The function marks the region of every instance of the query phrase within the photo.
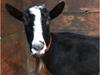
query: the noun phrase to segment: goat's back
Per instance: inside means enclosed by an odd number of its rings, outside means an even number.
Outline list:
[[[97,37],[87,36],[71,33],[55,33],[57,34],[52,34],[52,44],[50,50],[50,55],[51,59],[49,67],[50,72],[55,75],[98,75],[99,67],[99,38]]]

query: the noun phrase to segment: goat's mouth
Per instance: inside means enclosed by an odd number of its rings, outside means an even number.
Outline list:
[[[42,58],[43,57],[45,53],[45,49],[44,48],[40,50],[36,50],[33,48],[30,50],[32,51],[31,55],[36,58]]]

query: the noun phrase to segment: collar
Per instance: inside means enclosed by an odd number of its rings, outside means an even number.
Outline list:
[[[50,41],[48,46],[46,50],[47,51],[48,51],[51,45],[52,40],[52,36],[50,36]]]

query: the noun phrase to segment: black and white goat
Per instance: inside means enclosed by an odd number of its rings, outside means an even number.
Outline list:
[[[47,10],[43,5],[39,6],[35,6],[30,8],[23,12],[22,12],[18,10],[12,6],[8,4],[6,4],[6,8],[10,15],[23,22],[25,27],[26,34],[28,43],[29,43],[32,54],[35,58],[41,58],[45,63],[47,68],[52,75],[99,75],[99,38],[97,37],[93,37],[87,36],[71,33],[50,33],[49,28],[49,27],[51,20],[58,16],[62,11],[65,5],[65,4],[63,1],[56,6],[50,11]]]

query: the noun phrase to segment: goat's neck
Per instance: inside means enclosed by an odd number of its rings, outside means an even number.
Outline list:
[[[51,45],[48,51],[47,51],[42,59],[44,62],[47,68],[48,68],[52,57],[51,56],[51,55],[53,51],[53,49],[52,51],[55,41],[55,37],[53,33],[52,32],[50,36],[52,37]]]
[[[48,67],[48,66],[50,62],[50,50],[51,46],[50,46],[49,50],[47,51],[42,59],[47,67]],[[47,41],[48,45],[50,41],[50,40],[48,40]],[[49,39],[50,39],[50,36],[52,37],[52,34],[51,36],[50,34]],[[52,46],[52,40],[51,43]]]

